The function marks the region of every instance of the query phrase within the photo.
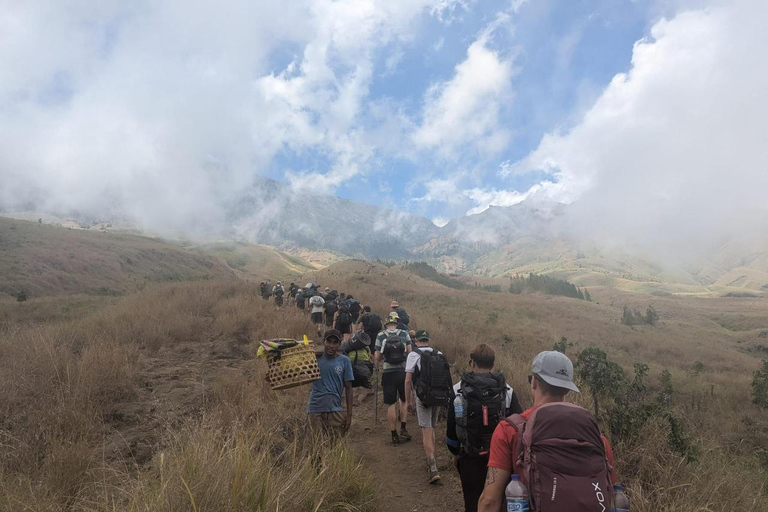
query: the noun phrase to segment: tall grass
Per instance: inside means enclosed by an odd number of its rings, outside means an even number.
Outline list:
[[[141,511],[300,510],[372,510],[373,491],[367,478],[359,470],[357,461],[343,442],[330,445],[321,437],[307,436],[305,425],[306,388],[277,395],[270,391],[263,380],[264,364],[252,360],[256,339],[279,336],[299,336],[313,331],[308,319],[293,309],[277,311],[257,296],[255,286],[240,282],[206,282],[157,286],[84,317],[38,326],[21,325],[0,335],[0,442],[4,454],[0,462],[0,511],[117,510]],[[184,346],[211,342],[224,343],[230,356],[243,359],[241,371],[220,371],[200,404],[201,413],[184,421],[181,427],[169,422],[149,464],[140,468],[129,458],[116,457],[108,445],[116,438],[111,413],[119,404],[140,400],[140,368],[146,358],[163,359],[174,347],[183,353]]]

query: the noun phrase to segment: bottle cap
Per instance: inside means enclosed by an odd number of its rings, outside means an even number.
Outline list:
[[[612,487],[617,490],[624,490],[624,486],[622,485],[617,484]]]
[[[511,476],[511,480],[516,481],[520,479],[519,475],[517,474],[512,474]]]

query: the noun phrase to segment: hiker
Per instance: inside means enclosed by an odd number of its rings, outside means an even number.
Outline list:
[[[362,307],[359,301],[358,301],[351,295],[347,295],[347,301],[348,307],[353,320],[352,324],[357,324],[360,315]]]
[[[409,324],[410,322],[410,318],[408,314],[404,308],[400,307],[398,301],[392,300],[390,304],[391,311],[397,314],[399,321],[398,325],[398,329],[404,330],[406,331],[410,330]]]
[[[261,291],[263,300],[268,300],[272,293],[272,288],[271,284],[269,280],[265,281],[264,286]]]
[[[317,361],[320,371],[320,380],[314,382],[310,393],[307,410],[310,423],[313,427],[335,435],[339,435],[347,431],[351,425],[352,419],[352,382],[354,378],[351,361],[348,357],[340,353],[341,333],[334,330],[328,330],[325,334],[323,340],[324,351]],[[346,413],[342,405],[342,391],[346,396]]]
[[[447,407],[452,397],[452,387],[450,367],[445,355],[429,346],[430,338],[429,333],[425,330],[418,330],[415,335],[415,349],[408,354],[405,371],[405,380],[406,396],[408,400],[408,412],[412,414],[416,412],[418,424],[421,429],[423,446],[425,452],[428,474],[428,480],[430,484],[440,484],[440,479],[435,458],[435,435],[434,430],[436,426],[441,407]]]
[[[325,300],[319,295],[313,295],[309,300],[309,305],[311,308],[311,312],[310,316],[312,323],[316,325],[319,334],[322,324],[324,324],[323,319],[324,306]]]
[[[492,373],[495,361],[495,353],[491,347],[483,343],[474,348],[470,354],[470,370],[462,374],[461,379],[453,388],[454,396],[448,408],[446,440],[448,448],[454,456],[457,469],[460,477],[464,499],[465,512],[476,512],[486,477],[491,439],[497,424],[508,416],[523,412],[515,392],[505,381],[504,376],[499,373]],[[457,395],[461,395],[460,421],[463,425],[457,427],[455,401]]]
[[[289,293],[289,298],[293,300],[294,300],[298,291],[298,286],[293,282],[291,282],[288,289]]]
[[[566,355],[556,351],[545,351],[534,357],[529,381],[534,403],[532,407],[521,414],[515,414],[498,424],[492,438],[485,486],[477,506],[480,512],[496,512],[500,510],[511,474],[518,474],[521,482],[527,486],[532,511],[542,510],[545,503],[548,510],[567,510],[571,512],[599,511],[610,508],[612,485],[615,480],[613,455],[609,443],[600,432],[596,420],[588,410],[563,401],[569,391],[580,392],[573,382],[573,364]],[[536,486],[528,484],[531,473],[536,473]],[[526,435],[521,439],[519,433],[524,429]]]
[[[326,298],[324,305],[325,321],[325,326],[332,329],[334,322],[334,316],[338,310],[338,306],[335,300],[331,299],[330,296]]]
[[[299,310],[304,311],[305,309],[305,301],[306,303],[304,292],[301,288],[297,291],[296,298],[296,305]]]
[[[334,328],[340,331],[343,334],[345,342],[350,337],[352,330],[353,319],[348,307],[348,303],[340,298],[336,300],[338,309],[335,314],[334,321]]]
[[[354,378],[352,388],[363,387],[368,389],[372,388],[371,380],[373,365],[370,349],[371,339],[364,331],[360,330],[352,334],[349,340],[342,343],[341,350],[344,354],[348,356],[352,362]]]
[[[363,311],[358,321],[359,325],[370,338],[371,340],[375,340],[379,333],[383,330],[383,326],[381,318],[377,315],[371,312],[371,306],[364,306]]]
[[[284,289],[280,281],[278,281],[272,290],[272,294],[274,295],[275,299],[275,303],[278,308],[282,306],[283,302]]]
[[[375,341],[374,364],[377,371],[383,358],[381,383],[383,392],[383,402],[388,406],[387,415],[392,444],[397,446],[402,441],[410,441],[411,437],[407,430],[405,382],[405,365],[407,354],[411,352],[412,344],[411,339],[407,332],[397,328],[398,319],[395,313],[388,317],[384,326],[385,330],[378,334]],[[399,436],[396,428],[397,416],[396,403],[400,405],[400,431]]]
[[[328,300],[331,290],[329,287],[325,287],[323,292],[321,294],[324,300]]]

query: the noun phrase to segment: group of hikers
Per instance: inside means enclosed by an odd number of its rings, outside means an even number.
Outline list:
[[[461,481],[465,512],[510,510],[546,512],[628,510],[628,505],[616,506],[616,492],[626,499],[616,481],[612,448],[600,431],[596,420],[587,410],[564,401],[566,393],[579,391],[573,380],[573,364],[565,354],[555,351],[540,352],[533,360],[528,380],[533,403],[524,411],[516,394],[500,372],[494,372],[495,351],[485,343],[477,344],[470,353],[469,370],[454,384],[446,355],[431,346],[431,338],[428,330],[410,330],[411,318],[394,299],[384,320],[353,298],[326,288],[321,293],[314,282],[295,293],[304,295],[306,304],[297,303],[298,308],[309,312],[315,325],[325,324],[322,353],[318,358],[321,379],[312,384],[307,411],[310,423],[318,429],[334,436],[342,436],[351,427],[354,402],[353,387],[378,388],[379,374],[391,443],[396,446],[411,440],[407,427],[407,413],[414,414],[421,433],[426,462],[427,480],[430,484],[441,484],[436,458],[436,429],[441,418],[446,418],[446,445],[452,456]],[[509,495],[522,482],[524,497]],[[377,390],[370,394],[378,400]]]

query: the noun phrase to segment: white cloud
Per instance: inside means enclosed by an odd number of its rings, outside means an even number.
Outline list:
[[[441,228],[448,224],[450,221],[450,219],[446,217],[438,217],[440,216],[432,218],[432,220],[433,224],[438,227]]]
[[[500,111],[511,96],[512,62],[486,46],[487,40],[485,34],[468,47],[466,59],[457,65],[453,77],[448,81],[434,85],[426,95],[422,123],[412,137],[416,145],[423,148],[436,148],[444,155],[455,155],[464,149],[470,148],[484,154],[496,154],[509,143],[510,134],[499,122]]]
[[[612,238],[652,246],[662,242],[673,251],[711,240],[758,223],[765,229],[768,182],[768,140],[766,136],[768,70],[759,57],[768,53],[768,33],[764,29],[768,16],[768,3],[756,0],[727,3],[718,2],[708,9],[684,12],[654,25],[649,39],[636,42],[629,73],[616,75],[597,102],[586,112],[582,121],[566,134],[552,133],[544,137],[537,149],[510,169],[521,172],[541,169],[556,175],[559,186],[579,200],[574,204],[576,227],[604,239]]]
[[[223,222],[224,206],[268,168],[276,154],[287,148],[300,154],[311,151],[329,160],[328,170],[305,176],[300,168],[290,175],[296,182],[312,180],[324,191],[365,170],[376,151],[360,119],[374,71],[375,49],[410,38],[424,12],[447,12],[456,2],[443,0],[288,1],[279,3],[238,1],[221,4],[191,3],[178,0],[145,3],[81,0],[74,4],[31,1],[5,3],[0,18],[0,201],[0,207],[20,207],[33,200],[40,209],[119,213],[154,227],[197,229]],[[288,48],[295,56],[292,63],[275,67]]]

